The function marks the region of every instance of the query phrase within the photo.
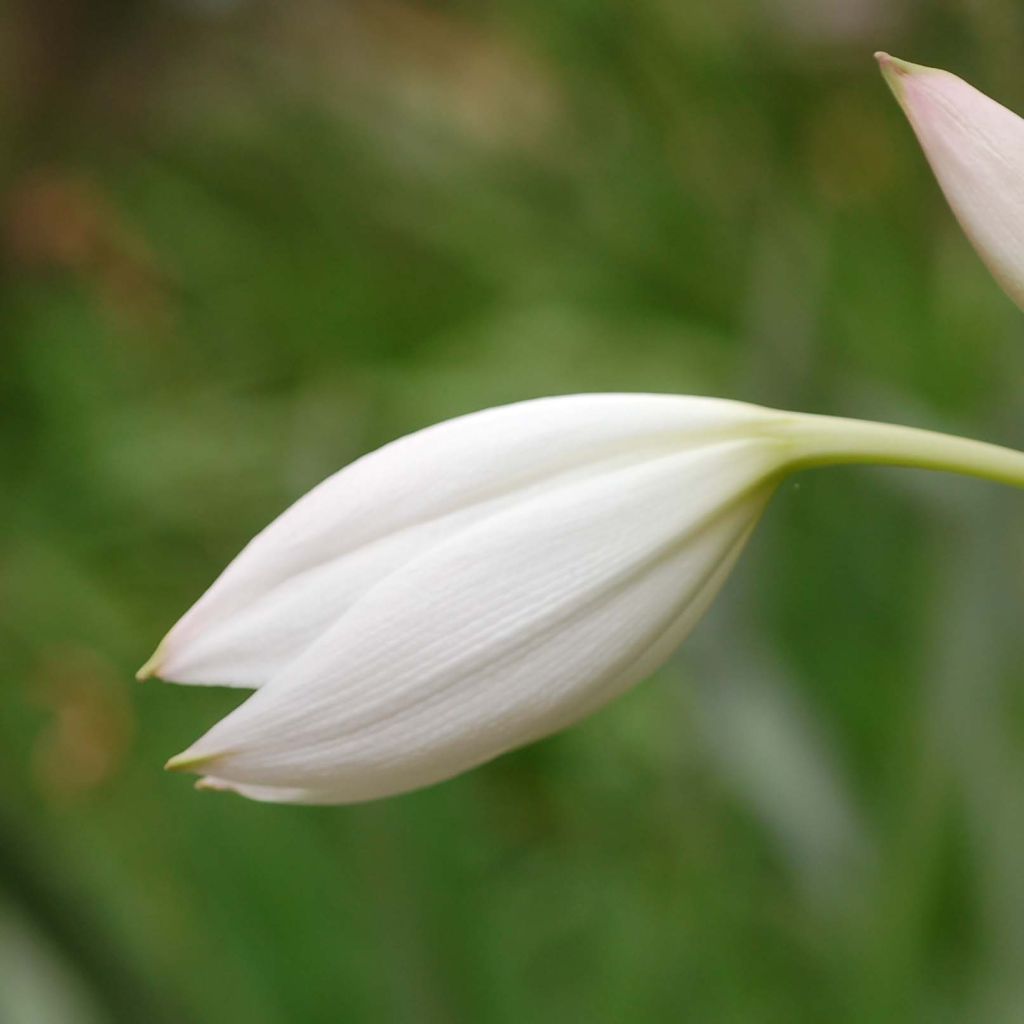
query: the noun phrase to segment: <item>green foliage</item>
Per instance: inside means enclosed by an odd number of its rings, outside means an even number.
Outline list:
[[[320,478],[387,439],[462,411],[536,395],[595,389],[711,393],[783,407],[912,423],[1021,446],[1024,410],[1022,322],[963,241],[869,55],[875,45],[964,72],[1009,102],[1024,101],[1020,26],[1006,4],[888,6],[875,3],[717,2],[378,3],[78,5],[75,32],[44,32],[57,8],[29,5],[3,29],[26,64],[2,103],[4,207],[0,426],[0,1020],[302,1024],[335,1021],[999,1022],[1019,1019],[1024,949],[1023,539],[1020,495],[964,480],[855,469],[804,474],[783,487],[726,592],[691,642],[653,681],[572,731],[428,791],[373,805],[325,809],[273,808],[193,790],[160,766],[238,701],[238,693],[131,682],[160,636],[255,531]]]

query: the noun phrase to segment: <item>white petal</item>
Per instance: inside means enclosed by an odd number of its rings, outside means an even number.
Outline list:
[[[338,803],[329,793],[306,789],[247,785],[220,779],[214,776],[204,776],[196,782],[196,788],[202,790],[229,792],[260,802],[286,804],[302,804],[307,805]]]
[[[298,501],[253,540],[169,634],[143,673],[179,682],[258,686],[277,674],[341,617],[367,590],[412,559],[479,522],[541,492],[696,444],[779,416],[759,407],[712,399],[654,395],[607,394],[541,399],[484,411],[448,421],[393,442],[333,475]]]
[[[961,79],[943,70],[914,65],[879,53],[880,66],[907,115],[949,203],[983,260],[1013,300],[1024,307],[1024,120]]]
[[[370,590],[295,662],[172,763],[173,767],[203,767],[221,780],[245,786],[311,790],[321,799],[345,802],[392,794],[443,779],[576,720],[648,675],[688,633],[720,587],[768,498],[781,460],[776,443],[755,437],[721,442],[631,465],[515,504],[412,560]]]

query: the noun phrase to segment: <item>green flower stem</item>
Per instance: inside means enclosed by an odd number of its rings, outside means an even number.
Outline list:
[[[874,464],[943,471],[980,478],[1024,489],[1024,452],[987,443],[915,428],[865,421],[825,416],[799,415],[781,427],[780,437],[793,446],[791,470],[845,464]]]

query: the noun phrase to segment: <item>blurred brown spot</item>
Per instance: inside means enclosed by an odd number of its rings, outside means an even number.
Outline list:
[[[33,681],[32,692],[34,700],[52,714],[51,720],[38,737],[33,752],[33,775],[40,792],[51,801],[67,801],[81,797],[105,783],[117,774],[131,745],[135,731],[134,713],[118,671],[97,652],[82,648],[73,648],[55,653],[42,662]]]
[[[2,244],[9,265],[28,273],[69,272],[82,280],[108,312],[124,326],[153,326],[153,321],[162,321],[166,313],[166,284],[149,249],[138,233],[130,230],[100,187],[72,172],[60,169],[37,169],[23,176],[9,191],[2,205]]]
[[[5,246],[14,263],[30,269],[51,269],[82,270],[98,262],[110,234],[109,214],[96,191],[84,182],[56,172],[39,171],[29,175],[11,190],[7,200],[5,214]]]

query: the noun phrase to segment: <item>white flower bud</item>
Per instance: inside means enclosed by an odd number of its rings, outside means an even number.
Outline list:
[[[542,399],[476,413],[423,430],[375,451],[320,484],[255,538],[175,627],[140,673],[179,682],[245,685],[257,691],[168,766],[207,773],[202,785],[273,801],[339,803],[381,797],[437,782],[576,721],[652,673],[692,630],[722,585],[779,480],[793,467],[865,460],[946,468],[1019,482],[1024,458],[989,446],[893,427],[785,413],[729,401],[690,397],[612,394]]]
[[[1024,308],[1024,119],[947,71],[912,64],[879,52],[876,56],[889,84],[907,116],[950,205],[982,259],[1013,301]]]

